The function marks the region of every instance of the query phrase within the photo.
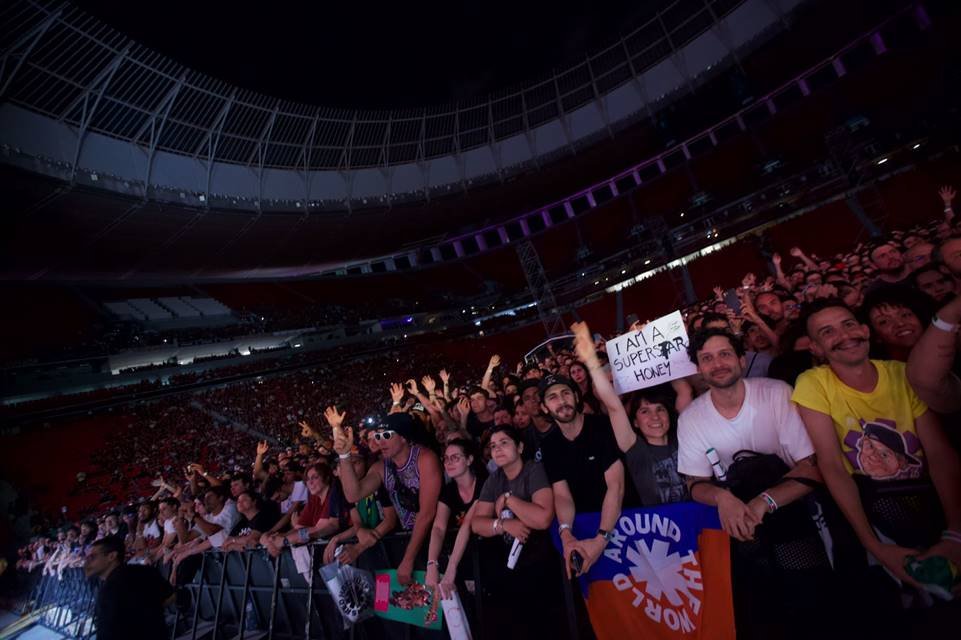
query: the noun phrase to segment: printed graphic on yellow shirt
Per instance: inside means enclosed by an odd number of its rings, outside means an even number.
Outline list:
[[[849,450],[844,453],[854,469],[875,480],[896,480],[920,478],[923,474],[923,462],[917,455],[921,450],[921,442],[913,432],[898,432],[894,421],[878,418],[871,422],[859,420],[861,430],[853,429],[848,431],[843,441]]]

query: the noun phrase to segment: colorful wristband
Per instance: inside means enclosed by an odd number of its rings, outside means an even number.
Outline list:
[[[764,500],[767,503],[769,512],[773,512],[772,513],[778,509],[778,505],[771,495],[766,492],[762,492],[760,495]]]

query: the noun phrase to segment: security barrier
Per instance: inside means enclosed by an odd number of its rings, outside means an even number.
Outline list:
[[[187,560],[195,563],[184,573],[193,576],[178,589],[176,605],[168,610],[167,620],[172,640],[262,640],[306,640],[348,638],[377,639],[443,638],[448,636],[447,630],[434,631],[373,617],[347,629],[320,574],[326,542],[307,545],[299,565],[288,548],[277,558],[273,558],[262,548],[241,552],[211,551]],[[25,616],[35,616],[37,623],[70,637],[85,640],[95,637],[95,609],[98,581],[87,579],[81,569],[67,569],[62,577],[44,576],[36,586],[21,613]],[[410,535],[391,535],[363,554],[355,564],[358,568],[371,571],[397,567]],[[476,588],[474,594],[460,592],[462,600],[472,610],[471,629],[475,640],[484,637],[482,589]],[[569,636],[576,639],[575,596],[565,579]],[[469,565],[477,582],[482,582],[482,562],[475,548],[473,554],[462,563],[462,569]],[[558,579],[563,579],[563,567],[558,559]],[[422,568],[426,564],[422,558],[415,565]]]

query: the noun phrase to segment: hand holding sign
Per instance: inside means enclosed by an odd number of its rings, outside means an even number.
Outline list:
[[[621,335],[607,342],[607,352],[613,369],[615,389],[619,395],[697,373],[696,368],[687,356],[688,336],[679,310],[654,320],[644,326],[642,330]]]

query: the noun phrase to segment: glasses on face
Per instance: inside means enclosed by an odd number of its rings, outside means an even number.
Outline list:
[[[374,440],[379,441],[386,441],[391,439],[397,432],[390,430],[385,430],[383,431],[374,432],[373,436]]]
[[[465,458],[463,455],[458,453],[447,455],[443,456],[442,461],[444,463],[458,463]]]

